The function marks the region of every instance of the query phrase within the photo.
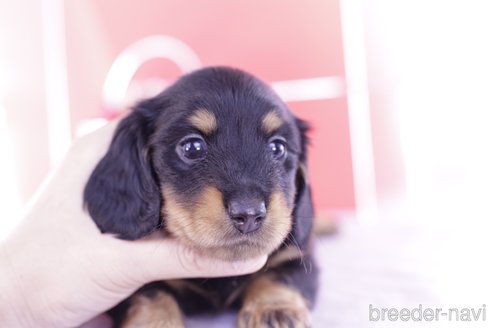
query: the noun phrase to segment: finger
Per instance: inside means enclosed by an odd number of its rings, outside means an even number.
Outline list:
[[[257,271],[265,265],[267,259],[266,255],[242,261],[226,261],[210,257],[205,254],[184,245],[174,240],[166,239],[161,240],[144,240],[130,243],[134,246],[128,249],[132,258],[133,267],[138,269],[136,274],[141,274],[145,282],[162,279],[194,278],[201,277],[217,277],[249,274]]]
[[[94,157],[99,157],[106,152],[115,131],[121,119],[115,119],[98,129],[75,140],[73,145],[70,150],[73,152],[85,152],[86,157],[88,155],[95,154]]]
[[[190,277],[204,277],[202,276],[212,277],[236,275],[240,275],[250,273],[257,271],[263,267],[266,262],[266,256],[254,257],[256,258],[240,261],[226,261],[210,257],[180,243],[177,243],[176,251],[174,253],[178,261],[179,265],[178,267],[181,273]]]
[[[113,322],[111,318],[107,315],[103,314],[98,316],[79,326],[79,328],[109,328],[113,327]]]

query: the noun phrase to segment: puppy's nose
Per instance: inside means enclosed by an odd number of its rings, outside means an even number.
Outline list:
[[[264,201],[238,201],[234,200],[229,203],[228,209],[230,217],[233,222],[235,228],[244,234],[250,233],[259,229],[261,226],[266,216],[266,209]]]

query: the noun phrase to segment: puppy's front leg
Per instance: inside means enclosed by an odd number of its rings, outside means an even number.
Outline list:
[[[121,327],[126,328],[141,328],[145,327],[154,328],[176,328],[185,327],[182,315],[179,307],[174,297],[168,293],[163,291],[159,291],[154,295],[150,296],[139,294],[133,296],[130,301],[131,303]]]
[[[238,316],[238,328],[281,327],[293,327],[298,328],[310,327],[309,311],[307,302],[299,291],[281,282],[275,281],[275,275],[264,275],[255,279],[247,288],[241,309]]]

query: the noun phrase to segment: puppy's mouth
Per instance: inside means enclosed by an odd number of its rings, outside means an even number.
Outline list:
[[[286,238],[291,228],[289,223],[286,219],[284,224],[279,225],[274,228],[263,227],[252,233],[246,234],[231,232],[232,229],[226,229],[217,232],[223,236],[223,237],[205,244],[200,240],[187,238],[189,245],[197,248],[208,255],[214,257],[229,261],[245,260],[257,257],[261,255],[268,255],[278,248]]]
[[[221,192],[214,188],[209,188],[202,193],[203,198],[193,203],[193,206],[184,206],[168,188],[163,188],[163,194],[165,201],[163,212],[165,219],[165,228],[174,237],[206,255],[229,261],[245,260],[257,257],[261,255],[269,255],[278,248],[287,237],[292,227],[291,211],[284,196],[281,192],[275,192],[271,194],[264,216],[259,221],[257,217],[232,216],[224,209]]]
[[[289,217],[278,218],[267,216],[263,225],[255,231],[245,234],[240,232],[230,222],[230,218],[226,217],[222,217],[212,220],[209,218],[202,218],[203,221],[211,221],[222,222],[221,226],[212,225],[206,226],[199,224],[182,229],[171,231],[172,235],[189,246],[195,248],[203,254],[224,260],[231,261],[245,260],[257,257],[261,255],[268,255],[278,248],[287,237],[291,229],[291,221]]]

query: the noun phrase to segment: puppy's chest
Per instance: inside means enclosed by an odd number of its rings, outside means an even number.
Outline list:
[[[187,279],[167,281],[165,282],[172,290],[180,306],[186,314],[197,314],[202,312],[219,311],[232,308],[236,308],[249,279],[249,275],[245,276],[204,279]]]

